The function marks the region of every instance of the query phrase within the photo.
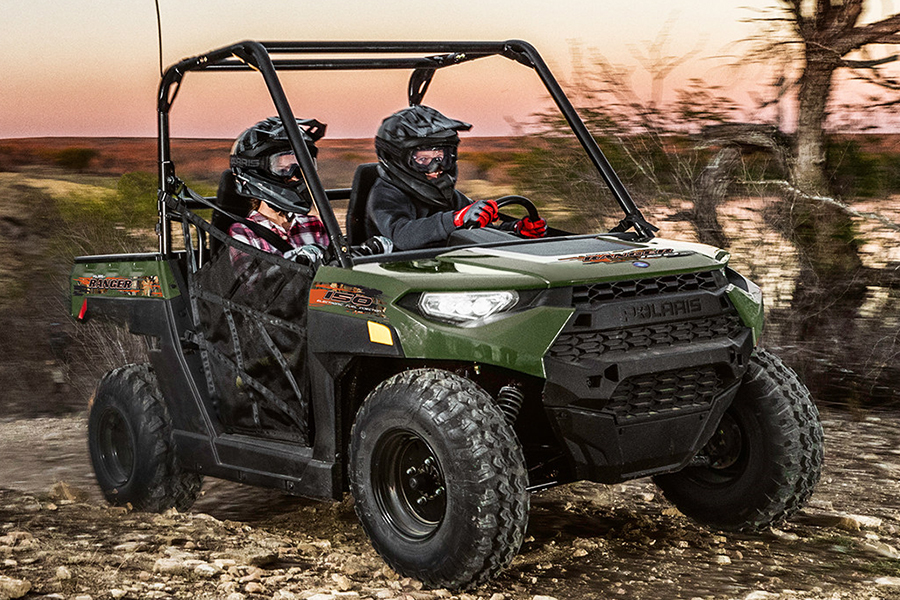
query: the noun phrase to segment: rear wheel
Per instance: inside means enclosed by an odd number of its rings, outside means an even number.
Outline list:
[[[131,364],[108,372],[101,380],[92,400],[88,423],[89,450],[97,480],[107,500],[114,505],[131,504],[135,509],[156,512],[160,512],[173,507],[179,510],[187,510],[198,497],[202,483],[202,476],[184,470],[179,463],[176,454],[170,419],[157,384],[156,377],[148,365]]]
[[[810,496],[820,476],[823,456],[823,433],[816,408],[806,388],[791,369],[785,366],[778,357],[760,349],[754,357],[731,406],[724,415],[716,431],[699,454],[706,464],[653,478],[666,497],[683,513],[701,523],[725,530],[758,530],[789,517],[803,506]]]
[[[522,544],[528,513],[527,477],[521,448],[513,431],[489,395],[471,381],[445,371],[422,369],[404,372],[382,383],[369,395],[356,418],[351,435],[350,460],[350,484],[359,517],[376,550],[395,571],[435,587],[464,588],[487,581],[510,563]]]

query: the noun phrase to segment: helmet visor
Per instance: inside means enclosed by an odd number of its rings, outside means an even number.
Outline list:
[[[451,168],[456,160],[456,149],[452,146],[434,146],[432,147],[417,147],[409,151],[407,163],[412,170],[423,173],[434,173],[440,170],[447,170]]]
[[[297,160],[292,150],[289,150],[269,155],[266,162],[267,170],[275,176],[285,178],[300,178],[301,174],[301,170]],[[313,164],[316,165],[316,159],[313,157]]]

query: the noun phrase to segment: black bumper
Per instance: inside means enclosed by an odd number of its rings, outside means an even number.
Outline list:
[[[650,280],[614,284],[627,292],[613,295],[605,288],[598,292],[591,285],[573,289],[574,315],[544,358],[547,380],[544,391],[544,405],[558,439],[567,454],[577,478],[609,483],[678,470],[686,466],[709,439],[734,397],[753,351],[752,331],[744,325],[725,294],[727,283],[722,272],[714,271]]]

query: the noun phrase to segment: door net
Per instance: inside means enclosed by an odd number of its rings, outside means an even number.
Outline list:
[[[306,329],[308,296],[314,272],[311,268],[256,249],[236,241],[195,214],[185,211],[185,244],[190,254],[189,285],[197,342],[200,348],[208,389],[220,421],[227,432],[250,434],[310,445],[311,435]],[[189,242],[189,223],[206,232],[216,249],[202,266],[196,267],[196,253]]]

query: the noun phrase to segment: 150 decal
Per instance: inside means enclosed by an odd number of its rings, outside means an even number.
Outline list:
[[[385,307],[381,297],[381,291],[362,287],[353,286],[337,283],[319,283],[314,285],[310,291],[309,302],[310,306],[319,305],[337,306],[356,314],[363,314],[384,317]]]
[[[639,261],[662,258],[670,258],[685,255],[670,248],[662,249],[645,249],[622,252],[612,252],[560,258],[559,261],[579,261],[585,264],[608,263],[616,263],[632,261]]]
[[[149,297],[163,297],[163,295],[158,276],[125,277],[117,276],[93,276],[89,277],[78,277],[74,279],[74,286],[73,295],[82,296],[92,294],[102,294],[108,292],[117,292],[129,295]]]

